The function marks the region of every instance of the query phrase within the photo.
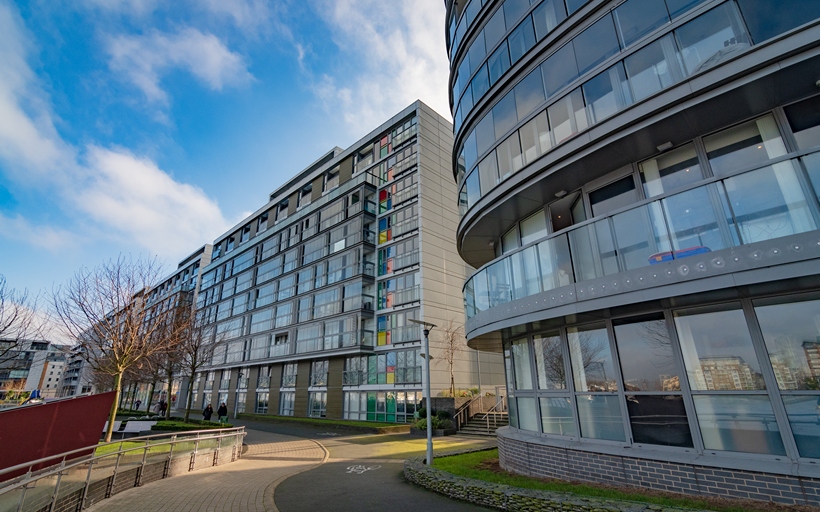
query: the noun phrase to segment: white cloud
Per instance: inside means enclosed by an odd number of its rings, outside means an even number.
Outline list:
[[[447,83],[449,69],[444,42],[444,4],[438,0],[427,0],[412,2],[386,2],[379,0],[317,0],[315,10],[330,28],[332,38],[342,52],[350,57],[343,60],[361,63],[357,69],[339,69],[334,76],[325,74],[314,80],[314,92],[330,106],[336,108],[340,105],[348,123],[365,128],[374,126],[417,99],[422,100],[442,115],[449,118]]]
[[[168,96],[160,86],[161,75],[173,68],[181,68],[188,71],[213,90],[221,90],[227,86],[238,86],[252,81],[253,77],[249,72],[242,56],[230,51],[214,34],[205,34],[194,28],[187,27],[174,34],[167,34],[156,31],[137,36],[123,35],[108,38],[106,50],[110,57],[109,66],[112,71],[119,74],[124,80],[131,82],[143,92],[148,100],[152,102],[168,103]]]
[[[233,22],[237,27],[250,30],[257,30],[271,19],[272,13],[271,4],[266,0],[196,0],[197,7],[206,9],[216,16],[228,16],[232,18]]]
[[[138,244],[153,253],[165,257],[175,258],[212,239],[229,227],[217,204],[196,187],[176,181],[149,159],[139,157],[123,149],[109,149],[92,145],[81,151],[62,139],[55,128],[49,100],[26,61],[30,48],[20,17],[5,3],[0,2],[0,79],[0,154],[1,170],[13,181],[41,192],[50,203],[61,205],[68,217],[82,224],[87,233]],[[77,235],[56,227],[35,225],[18,215],[0,216],[0,237],[54,250],[67,247]],[[226,82],[219,72],[220,65],[206,62],[204,68],[196,72],[216,88]],[[180,42],[176,54],[197,53],[184,48],[186,43]],[[202,40],[206,44],[215,40],[206,37]]]
[[[159,0],[80,0],[79,3],[86,7],[99,9],[104,11],[142,16],[151,13],[157,6]]]

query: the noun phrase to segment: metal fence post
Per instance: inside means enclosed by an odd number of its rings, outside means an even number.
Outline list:
[[[145,467],[146,463],[147,455],[149,448],[149,444],[147,440],[145,448],[144,446],[144,451],[140,468],[139,469],[136,481],[134,486],[141,486]]]
[[[189,466],[189,472],[194,470],[199,443],[198,434],[195,443],[195,447],[193,452],[192,452],[190,461]]]
[[[176,442],[177,436],[176,434],[172,436],[169,451],[169,455],[167,460],[165,468],[162,479],[166,478],[170,476],[170,469],[172,461],[173,456],[173,452]]]
[[[85,483],[83,490],[82,497],[78,510],[84,510],[90,484],[90,480],[94,463],[96,459],[92,458],[89,462],[89,466],[88,468],[87,475]]]
[[[57,475],[57,479],[49,510],[51,512],[55,510],[61,481],[63,473],[62,471],[59,471]],[[64,466],[64,461],[60,464]]]
[[[122,453],[120,451],[117,455],[117,461],[116,459],[114,470],[108,486],[106,490],[105,498],[109,498],[113,493],[113,491],[116,479],[121,457],[122,457]]]

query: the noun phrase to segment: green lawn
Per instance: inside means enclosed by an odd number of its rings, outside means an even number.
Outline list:
[[[670,507],[681,507],[714,510],[724,512],[741,512],[758,510],[762,511],[771,510],[771,504],[761,504],[761,508],[749,508],[747,500],[743,506],[728,506],[705,499],[659,496],[643,494],[636,490],[624,491],[592,485],[559,481],[548,481],[507,473],[502,473],[483,468],[482,464],[495,461],[498,457],[498,450],[494,449],[453,456],[443,457],[434,459],[434,467],[455,475],[493,483],[528,489],[567,493],[571,493],[577,496],[634,501]]]

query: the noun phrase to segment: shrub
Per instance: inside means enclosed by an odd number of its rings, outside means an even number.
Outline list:
[[[435,413],[436,418],[440,419],[441,420],[445,420],[450,418],[450,415],[448,411],[444,410],[440,410]]]

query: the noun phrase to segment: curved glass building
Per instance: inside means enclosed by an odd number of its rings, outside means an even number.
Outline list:
[[[458,251],[475,270],[463,288],[470,347],[505,355],[511,426],[498,431],[500,460],[504,469],[532,475],[643,486],[673,491],[820,505],[820,1],[806,0],[447,0],[447,42],[451,63],[450,96],[454,122],[453,172],[459,188]]]

